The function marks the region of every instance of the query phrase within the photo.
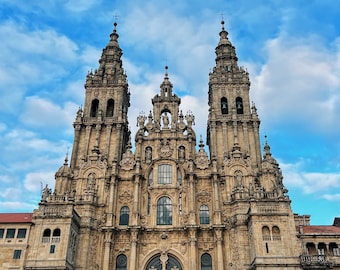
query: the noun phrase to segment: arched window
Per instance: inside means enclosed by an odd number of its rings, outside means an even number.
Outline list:
[[[158,200],[157,205],[157,225],[172,225],[172,203],[169,197],[162,197]]]
[[[209,210],[208,206],[206,205],[201,205],[200,208],[200,224],[208,224],[210,223]]]
[[[59,243],[60,241],[61,232],[59,228],[55,228],[57,229],[54,229],[52,237],[52,243]]]
[[[126,255],[122,254],[121,254],[117,256],[116,261],[116,270],[126,270],[127,268],[127,259]]]
[[[106,117],[112,117],[114,113],[114,101],[113,99],[109,99],[107,102],[106,115]]]
[[[181,270],[183,269],[181,265],[178,260],[174,257],[172,255],[168,254],[168,259],[166,262],[166,269],[168,270],[172,269]],[[162,262],[160,258],[161,257],[159,253],[158,255],[157,255],[151,259],[146,268],[147,270],[151,269],[160,270],[162,269]]]
[[[172,180],[172,166],[168,164],[163,164],[158,166],[158,184],[171,184]]]
[[[120,210],[120,216],[119,225],[128,225],[129,223],[129,207],[127,206],[123,206]]]
[[[91,106],[90,117],[96,117],[98,114],[99,105],[99,101],[98,99],[94,99],[92,102]]]
[[[271,240],[270,231],[269,227],[267,226],[263,226],[262,229],[262,236],[264,241],[269,241]]]
[[[279,227],[275,226],[273,226],[272,229],[272,238],[274,241],[277,240],[281,240],[280,230]]]
[[[333,242],[332,241],[329,245],[329,251],[331,255],[336,256],[340,256],[340,251],[338,246],[339,245]]]
[[[318,255],[325,255],[326,251],[326,247],[325,243],[322,243],[322,242],[318,244]]]
[[[223,97],[221,99],[221,113],[224,114],[228,114],[228,107],[227,98]]]
[[[212,270],[212,259],[210,254],[206,253],[204,253],[203,255],[202,253],[201,260],[201,270]]]
[[[53,236],[58,237],[60,237],[61,233],[59,228],[55,229],[54,228],[53,235]]]
[[[306,246],[307,251],[308,255],[316,255],[317,253],[316,248],[314,243],[307,243]]]
[[[243,101],[241,97],[237,97],[236,100],[236,110],[237,114],[243,114]]]
[[[51,230],[49,229],[45,229],[43,233],[42,241],[43,243],[47,243],[50,242],[51,232]]]

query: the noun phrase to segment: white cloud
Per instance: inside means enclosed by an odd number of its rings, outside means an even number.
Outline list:
[[[11,177],[8,175],[3,174],[1,175],[0,176],[0,182],[4,183],[5,184],[9,184],[14,182],[12,177]],[[1,197],[1,193],[0,195]]]
[[[78,48],[76,44],[64,35],[59,34],[53,30],[31,30],[10,20],[0,25],[0,39],[7,42],[0,42],[0,77],[2,84],[0,89],[2,96],[0,103],[0,110],[9,113],[16,113],[22,99],[29,87],[40,85],[40,86],[47,82],[51,83],[53,80],[62,78],[68,71],[66,70],[68,65],[76,60]]]
[[[4,188],[1,193],[0,196],[5,199],[13,201],[14,200],[20,200],[22,197],[22,189],[18,187],[11,187],[9,188]]]
[[[0,121],[0,132],[2,132],[6,130],[7,129],[7,125],[5,123],[1,123]]]
[[[340,201],[340,194],[324,194],[322,197],[327,200],[330,201],[335,202]]]
[[[72,101],[77,102],[78,106],[82,105],[84,102],[84,98],[85,90],[84,85],[85,79],[81,79],[83,80],[72,81],[68,82],[66,86],[65,85],[64,97],[69,100],[74,100]],[[75,118],[76,112],[77,111],[73,111],[69,117],[71,117]],[[73,103],[71,107],[72,111],[76,105],[74,104]],[[70,104],[72,103],[67,103]]]
[[[294,123],[299,122],[311,130],[327,133],[339,132],[339,125],[337,125],[337,117],[340,112],[340,93],[338,90],[340,86],[340,61],[333,61],[339,58],[340,52],[339,48],[327,49],[317,37],[311,37],[304,39],[294,39],[283,36],[267,42],[266,51],[268,54],[268,59],[265,65],[263,65],[259,74],[253,75],[252,82],[252,93],[264,119],[267,124],[272,124],[274,120],[277,124],[281,121],[288,123],[288,121]]]
[[[0,212],[7,212],[7,213],[20,211],[21,212],[25,211],[30,212],[35,208],[37,208],[37,202],[27,203],[27,201],[23,201],[22,198],[17,201],[0,201]]]
[[[305,162],[302,158],[298,163],[294,164],[286,164],[280,161],[280,165],[283,171],[285,185],[289,188],[298,188],[302,190],[306,194],[318,193],[318,194],[322,193],[326,191],[330,191],[340,187],[340,173],[333,173],[311,172],[306,172],[302,169],[305,165]]]
[[[52,165],[55,168],[61,165],[66,152],[71,143],[71,142],[63,140],[51,141],[45,138],[42,138],[33,132],[22,129],[15,129],[0,138],[0,142],[3,146],[2,150],[6,158],[4,162],[8,171],[12,171],[18,174],[23,171],[28,170],[33,170],[37,168],[51,168]]]
[[[37,127],[52,128],[56,128],[71,129],[75,114],[79,105],[72,103],[68,102],[64,104],[64,107],[60,107],[59,105],[54,103],[49,100],[44,99],[36,96],[30,96],[25,99],[23,110],[21,114],[20,119],[25,125],[29,125]]]
[[[163,71],[165,65],[169,65],[169,72],[171,80],[175,82],[173,78],[174,75],[181,79],[176,86],[186,91],[194,91],[203,90],[199,87],[203,84],[207,85],[209,69],[213,67],[214,63],[214,49],[218,41],[218,29],[216,32],[210,31],[216,27],[216,21],[211,21],[211,14],[202,14],[202,18],[188,20],[187,17],[177,14],[175,8],[165,9],[157,9],[158,4],[146,4],[142,10],[135,6],[129,13],[125,24],[121,26],[124,37],[123,41],[131,53],[140,54],[142,60],[145,53],[149,55],[147,62],[154,71],[159,72]],[[126,53],[125,56],[133,60],[131,56]],[[158,59],[162,61],[154,62],[153,58]]]
[[[24,185],[25,189],[32,192],[36,192],[41,190],[47,183],[49,187],[54,187],[55,182],[54,178],[55,172],[33,172],[27,174],[24,180]]]
[[[86,11],[90,9],[96,4],[100,4],[101,1],[99,0],[85,0],[87,1],[79,0],[68,0],[65,4],[65,8],[73,12],[82,12]]]
[[[95,47],[89,46],[90,45],[85,45],[81,52],[79,57],[85,65],[91,65],[88,67],[84,67],[84,69],[87,68],[86,72],[87,71],[90,71],[94,64],[97,64],[99,59],[101,55],[101,50]]]

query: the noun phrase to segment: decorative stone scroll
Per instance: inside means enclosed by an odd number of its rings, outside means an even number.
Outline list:
[[[204,190],[200,191],[197,195],[197,201],[201,203],[204,203],[205,204],[210,202],[211,200],[211,195],[208,191]]]
[[[169,139],[162,139],[159,146],[158,150],[160,157],[165,158],[171,157],[173,153],[173,147],[172,147]]]
[[[131,203],[133,197],[131,193],[128,191],[127,191],[123,192],[123,193],[119,195],[119,199],[120,203],[127,204],[127,203]]]
[[[123,157],[121,161],[120,160],[120,165],[123,170],[132,170],[134,167],[136,163],[135,158],[134,160],[134,155],[131,150],[132,149],[127,149],[127,150],[123,155]]]

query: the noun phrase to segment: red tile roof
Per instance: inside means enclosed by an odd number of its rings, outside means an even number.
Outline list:
[[[32,213],[0,213],[0,223],[31,223],[32,221]]]
[[[302,226],[302,230],[304,234],[340,234],[340,227],[334,226]]]

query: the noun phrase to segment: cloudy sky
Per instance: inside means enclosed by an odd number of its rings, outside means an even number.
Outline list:
[[[312,215],[312,224],[332,224],[334,216],[340,216],[340,101],[340,0],[311,0],[307,1],[287,0],[268,1],[264,0],[175,0],[171,1],[153,0],[149,1],[81,0],[2,0],[0,10],[0,141],[1,148],[0,165],[0,212],[12,212],[33,211],[40,199],[41,185],[54,186],[54,174],[63,163],[67,151],[71,152],[73,137],[73,122],[77,110],[84,102],[84,83],[87,72],[97,68],[101,50],[107,45],[114,22],[117,18],[120,47],[124,50],[123,64],[128,76],[131,95],[129,118],[132,132],[136,131],[136,117],[142,111],[147,112],[152,108],[150,100],[158,91],[164,75],[164,66],[169,65],[169,75],[175,91],[182,99],[182,112],[190,110],[196,115],[196,135],[205,135],[207,113],[208,73],[214,65],[215,57],[214,50],[219,40],[220,22],[223,15],[231,42],[236,48],[240,65],[248,69],[251,79],[251,98],[256,104],[261,121],[262,146],[266,134],[273,155],[279,162],[283,172],[285,185],[288,189],[294,213]]]

